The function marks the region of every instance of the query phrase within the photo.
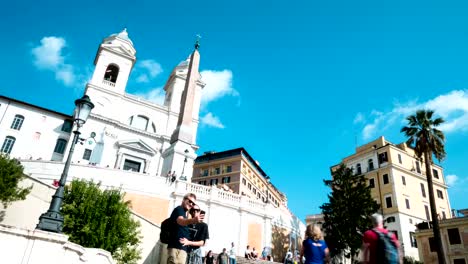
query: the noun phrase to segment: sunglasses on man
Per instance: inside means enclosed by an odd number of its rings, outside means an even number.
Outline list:
[[[195,202],[188,198],[184,198],[187,200],[188,200],[190,205],[194,206],[195,204]]]

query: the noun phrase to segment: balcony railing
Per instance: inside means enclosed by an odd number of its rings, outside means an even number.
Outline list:
[[[103,84],[108,86],[115,87],[115,83],[107,80],[103,80]]]

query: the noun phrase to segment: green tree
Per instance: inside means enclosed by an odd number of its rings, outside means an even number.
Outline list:
[[[18,160],[9,158],[8,155],[0,154],[0,201],[5,208],[14,201],[20,200],[24,200],[31,190],[32,186],[26,188],[22,188],[18,186],[20,181],[25,178],[23,172],[23,168]]]
[[[424,161],[425,165],[425,170],[428,187],[431,216],[433,224],[433,232],[437,247],[438,263],[445,263],[445,259],[443,249],[435,200],[433,186],[431,164],[433,164],[433,156],[440,161],[444,159],[446,155],[444,143],[445,139],[444,133],[436,128],[444,122],[444,121],[441,117],[433,119],[434,110],[417,110],[415,115],[411,115],[406,118],[409,124],[400,130],[408,137],[407,144],[414,149],[416,156]]]
[[[66,186],[65,191],[63,205],[61,211],[65,218],[63,232],[69,236],[69,240],[85,247],[100,248],[111,252],[115,260],[119,263],[135,263],[140,257],[140,253],[137,247],[140,241],[139,232],[139,223],[131,218],[130,205],[129,201],[124,201],[124,193],[116,189],[112,189],[100,190],[100,183],[95,183],[91,181],[77,180],[73,180],[71,186]]]
[[[336,170],[332,171],[332,180],[324,180],[325,185],[331,188],[331,192],[328,196],[329,202],[323,204],[320,208],[324,216],[324,222],[323,226],[326,236],[326,240],[332,257],[343,254],[344,253],[346,257],[350,257],[353,263],[356,256],[362,244],[362,234],[372,226],[369,216],[376,212],[380,208],[378,204],[371,196],[370,188],[367,184],[366,179],[364,175],[355,175],[352,169],[348,168],[343,164],[340,164]]]

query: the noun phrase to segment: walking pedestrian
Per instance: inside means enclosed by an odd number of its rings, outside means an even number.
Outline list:
[[[300,260],[302,261],[303,255],[305,258],[305,264],[322,264],[329,261],[329,250],[323,238],[320,228],[315,225],[311,224],[307,226],[305,236],[306,238],[303,243],[300,254]]]
[[[229,257],[226,251],[226,248],[223,248],[222,252],[218,255],[217,262],[217,264],[229,264]]]
[[[214,256],[212,250],[209,250],[205,257],[206,262],[204,263],[209,264],[214,264]]]
[[[390,233],[383,225],[383,218],[381,214],[376,213],[371,216],[371,219],[374,227],[371,229],[366,231],[363,236],[363,263],[367,264],[390,263],[402,263],[402,254],[399,254],[399,243],[394,233]],[[381,252],[384,245],[379,246],[378,247],[379,243],[385,243],[385,240],[388,240],[386,244],[387,244],[388,248],[383,249],[383,250],[387,252]]]
[[[231,244],[231,247],[229,253],[229,264],[236,264],[236,251],[235,246],[233,241]]]

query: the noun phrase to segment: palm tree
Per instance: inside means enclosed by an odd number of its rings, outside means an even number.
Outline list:
[[[423,157],[425,164],[428,187],[431,214],[433,225],[434,238],[437,246],[438,264],[445,264],[445,260],[442,243],[436,206],[433,188],[431,164],[433,163],[432,155],[433,156],[440,161],[444,159],[446,155],[444,147],[445,136],[442,131],[441,131],[436,128],[444,122],[444,121],[441,117],[433,119],[434,110],[417,110],[416,115],[411,115],[406,118],[409,124],[400,130],[408,137],[407,144],[413,148],[417,157],[421,159]]]

